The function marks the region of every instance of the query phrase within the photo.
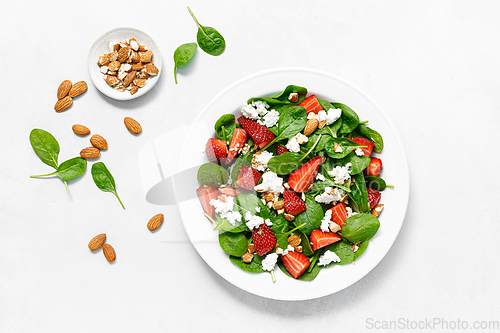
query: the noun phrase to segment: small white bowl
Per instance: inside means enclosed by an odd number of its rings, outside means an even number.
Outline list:
[[[161,56],[158,47],[152,38],[145,33],[135,28],[122,27],[116,28],[107,32],[99,38],[94,43],[89,53],[88,60],[88,68],[91,79],[96,88],[102,93],[113,99],[120,100],[132,100],[145,94],[154,87],[160,76],[162,68]],[[146,48],[153,51],[152,59],[159,72],[156,76],[147,78],[147,84],[141,88],[132,96],[128,90],[121,92],[109,86],[103,78],[105,75],[100,72],[100,68],[97,64],[99,56],[109,53],[109,42],[126,42],[131,38],[135,38],[139,43],[144,44]]]

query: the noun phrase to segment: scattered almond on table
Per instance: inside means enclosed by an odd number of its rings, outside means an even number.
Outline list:
[[[116,254],[114,248],[110,245],[106,243],[102,245],[103,251],[103,253],[105,257],[110,263],[114,261],[116,258]]]
[[[86,127],[82,125],[78,124],[76,124],[72,126],[72,129],[74,133],[80,136],[85,136],[89,134],[90,134],[90,130]]]
[[[126,127],[130,132],[134,134],[138,134],[142,132],[142,126],[137,121],[132,118],[128,117],[125,117],[124,119],[124,123]]]
[[[91,240],[88,245],[88,246],[91,251],[95,251],[102,247],[106,239],[106,234],[100,234],[91,239],[93,240]]]
[[[108,145],[106,140],[100,135],[96,134],[94,134],[90,139],[91,144],[96,148],[100,150],[104,150],[108,149]]]
[[[80,153],[80,156],[85,159],[94,159],[99,157],[100,155],[100,151],[98,148],[92,147],[88,147],[83,149],[82,149]]]
[[[68,80],[64,80],[58,88],[57,92],[57,96],[58,100],[56,103],[54,108],[56,112],[61,112],[67,110],[73,103],[73,98],[82,94],[87,90],[87,84],[83,81],[76,82],[73,86],[72,81]]]
[[[148,229],[151,231],[157,230],[161,225],[162,224],[164,219],[164,215],[160,213],[152,217],[149,221],[147,225]]]

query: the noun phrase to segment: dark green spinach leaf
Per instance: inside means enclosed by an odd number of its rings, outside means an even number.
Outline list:
[[[359,122],[359,118],[357,114],[350,108],[348,106],[341,103],[332,103],[332,104],[335,108],[339,108],[342,110],[341,121],[342,119],[342,124],[339,129],[338,133],[341,134],[346,134],[351,132],[358,126]]]
[[[174,58],[174,75],[176,85],[177,83],[177,79],[176,75],[177,71],[177,68],[182,66],[189,62],[190,60],[193,56],[194,55],[197,48],[197,44],[195,43],[187,43],[181,45],[175,50],[173,58]]]
[[[56,139],[48,132],[44,130],[40,129],[33,129],[30,134],[30,142],[33,149],[42,162],[56,169],[57,169],[58,165],[58,155],[60,151],[59,145]]]
[[[219,243],[222,249],[228,254],[232,256],[240,257],[244,255],[247,251],[247,239],[243,233],[219,232]]]
[[[217,138],[225,141],[230,143],[235,129],[236,129],[235,116],[232,114],[225,114],[220,117],[215,124],[214,128],[217,135]]]
[[[289,174],[296,169],[301,166],[301,161],[304,155],[299,153],[293,152],[289,152],[278,156],[273,156],[268,162],[268,168],[273,172],[277,174],[282,175]]]
[[[378,177],[369,176],[365,176],[365,180],[366,184],[367,187],[372,188],[379,191],[383,191],[387,186],[385,181],[382,178]]]
[[[352,243],[363,242],[373,237],[376,233],[380,227],[380,223],[378,219],[374,216],[370,214],[364,213],[360,213],[347,218],[342,229],[342,236],[348,240]]]
[[[368,239],[365,241],[360,243],[359,247],[358,245],[358,249],[355,253],[354,251],[354,260],[356,260],[364,253],[367,248],[369,244],[369,239]]]
[[[346,264],[351,263],[354,261],[354,257],[353,246],[352,244],[345,240],[341,240],[325,247],[326,250],[329,250],[335,253],[342,260],[339,262],[334,263],[342,265]]]
[[[229,260],[234,264],[245,271],[252,273],[261,273],[266,271],[262,268],[262,262],[263,258],[259,256],[254,253],[253,260],[249,263],[245,263],[241,257],[229,256]]]
[[[363,124],[361,124],[357,127],[357,131],[364,137],[368,139],[374,143],[374,151],[378,153],[382,152],[384,144],[383,141],[382,137],[378,132],[371,128]]]
[[[350,140],[347,138],[331,138],[326,144],[324,148],[327,154],[331,157],[337,159],[341,159],[348,155],[348,154],[352,152],[357,148],[361,146],[355,142]],[[342,152],[336,152],[335,149],[335,144],[337,144],[341,146],[342,150]]]
[[[329,162],[333,163],[335,167],[336,165],[345,166],[347,163],[351,163],[352,167],[351,168],[351,174],[356,174],[361,172],[368,166],[370,162],[370,158],[366,156],[362,155],[363,156],[358,156],[354,153],[356,152],[352,152],[345,157],[341,159],[333,160],[335,159],[330,159]]]
[[[211,162],[207,162],[200,167],[197,174],[197,179],[200,186],[207,185],[217,188],[222,184],[226,184],[229,178],[229,174],[227,170],[217,164]]]
[[[64,183],[67,190],[68,195],[69,193],[69,189],[66,181],[80,176],[85,173],[87,165],[87,161],[80,157],[75,157],[64,162],[60,164],[57,168],[57,170],[52,173],[47,174],[43,175],[34,175],[29,177],[34,178],[50,176],[57,175]]]
[[[219,55],[224,51],[226,44],[224,39],[222,35],[215,29],[211,27],[203,26],[199,23],[197,19],[189,7],[188,8],[189,11],[196,23],[198,27],[197,40],[198,44],[203,51],[211,55],[215,56]]]
[[[362,172],[352,176],[351,178],[353,185],[350,187],[351,191],[349,194],[349,198],[355,203],[360,213],[367,213],[371,210],[368,201],[366,185],[363,174]]]
[[[306,194],[305,206],[306,204],[306,210],[303,212],[297,215],[293,221],[293,223],[297,226],[305,223],[305,225],[299,229],[307,235],[311,234],[312,231],[320,228],[322,219],[324,215],[323,210],[320,204],[316,202],[312,196]]]
[[[304,100],[307,93],[307,89],[303,87],[294,85],[289,85],[285,88],[286,89],[274,97],[273,95],[273,99],[286,102],[291,103],[288,98],[291,93],[297,93],[298,95],[298,101],[294,103],[297,104],[301,103]]]
[[[124,210],[125,208],[121,200],[118,195],[116,190],[115,181],[113,177],[103,162],[97,162],[92,165],[91,171],[93,180],[97,187],[103,191],[108,192],[112,192],[116,196]]]

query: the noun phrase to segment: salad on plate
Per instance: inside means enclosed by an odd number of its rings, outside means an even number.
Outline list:
[[[241,109],[241,114],[224,114],[214,123],[215,135],[207,141],[205,149],[209,162],[200,166],[197,176],[200,187],[196,191],[205,215],[214,225],[214,231],[218,233],[219,244],[234,265],[250,273],[270,272],[275,282],[274,269],[276,265],[287,275],[295,279],[312,281],[322,269],[352,263],[363,254],[380,227],[379,217],[384,205],[379,203],[382,191],[388,186],[381,177],[382,160],[372,155],[383,151],[383,140],[381,135],[361,121],[355,111],[341,103],[328,101],[309,93],[305,87],[289,85],[280,93],[271,97],[251,97]]]

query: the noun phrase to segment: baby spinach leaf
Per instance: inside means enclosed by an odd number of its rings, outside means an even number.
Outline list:
[[[369,239],[367,239],[358,246],[358,250],[355,252],[354,253],[354,260],[356,260],[364,253],[367,248],[369,244]]]
[[[87,166],[87,160],[81,157],[75,157],[64,162],[60,164],[57,170],[56,174],[61,180],[66,181],[78,177],[84,174],[86,170]]]
[[[277,174],[282,175],[289,174],[301,166],[301,162],[303,155],[295,152],[289,152],[278,156],[274,156],[269,160],[267,164],[269,169]]]
[[[212,230],[217,231],[225,231],[233,233],[240,233],[244,231],[248,231],[248,229],[244,223],[240,223],[239,225],[232,226],[234,225],[230,224],[228,220],[226,219],[221,218],[217,213],[216,215],[217,220],[217,224],[216,227]]]
[[[352,176],[351,181],[352,179],[353,185],[350,187],[351,191],[349,194],[349,198],[355,202],[357,207],[361,213],[366,213],[370,211],[370,207],[368,202],[367,191],[363,173],[360,173]]]
[[[324,133],[326,132],[319,133],[317,130],[314,134],[309,136],[308,138],[308,142],[302,146],[308,149],[312,148],[315,143],[318,139],[319,137],[319,141],[313,150],[314,153],[319,152],[325,149],[325,147],[328,142],[332,137],[327,131],[325,135]],[[320,137],[321,134],[321,139]]]
[[[346,219],[343,226],[342,231],[342,236],[348,240],[352,243],[362,242],[373,237],[376,233],[380,227],[380,223],[378,219],[374,216],[370,214],[366,213],[361,213],[352,216]]]
[[[273,99],[290,103],[289,99],[288,99],[290,94],[293,93],[297,93],[298,95],[298,101],[294,103],[298,104],[302,102],[304,100],[307,93],[307,89],[304,87],[293,85],[288,85],[285,89],[285,90],[275,96],[273,96]]]
[[[57,169],[58,165],[58,155],[60,151],[59,145],[56,139],[48,132],[44,130],[40,129],[33,129],[30,134],[30,142],[33,149],[42,162],[56,169]]]
[[[240,257],[244,255],[247,251],[247,240],[244,234],[240,233],[220,232],[219,235],[219,243],[222,249],[228,254],[232,256]]]
[[[271,108],[275,107],[279,105],[290,104],[290,102],[288,101],[283,101],[270,97],[253,97],[255,98],[250,98],[247,102],[247,104],[250,104],[255,101],[259,101],[266,102],[269,106]]]
[[[220,117],[215,124],[214,128],[218,139],[221,139],[227,142],[231,142],[231,139],[235,129],[236,128],[235,117],[233,114],[225,114]]]
[[[342,124],[339,129],[338,133],[341,134],[346,134],[351,132],[358,126],[359,122],[359,118],[357,114],[352,109],[345,105],[341,103],[332,103],[332,105],[336,108],[340,108],[342,111],[341,120],[342,118]]]
[[[97,162],[92,165],[91,171],[93,180],[97,187],[103,191],[108,192],[112,192],[116,196],[124,210],[125,208],[122,202],[117,193],[114,179],[113,177],[103,162]]]
[[[241,257],[229,256],[229,260],[234,264],[245,271],[252,273],[261,273],[266,271],[262,268],[262,262],[263,258],[259,256],[254,253],[253,260],[249,263],[245,263]]]
[[[374,143],[374,151],[378,153],[382,152],[384,144],[383,141],[382,137],[378,132],[367,126],[363,124],[360,124],[357,128],[357,129],[361,135],[362,136],[368,139]]]
[[[337,137],[337,133],[340,128],[342,125],[342,118],[340,117],[332,124],[325,126],[321,129],[317,129],[316,133],[324,133],[332,135],[333,137]],[[320,98],[317,98],[319,103],[325,112],[327,112],[331,109],[335,109],[339,107],[335,107],[332,103]]]
[[[378,177],[369,176],[365,176],[365,180],[366,184],[367,187],[372,188],[379,191],[383,191],[387,186],[385,181],[382,178]]]
[[[280,115],[278,123],[278,129],[279,133],[277,137],[273,142],[291,138],[301,131],[305,127],[307,120],[307,114],[305,108],[291,105],[280,109]]]
[[[295,234],[300,236],[301,238],[301,244],[303,248],[303,254],[307,256],[313,255],[314,253],[309,239],[306,234],[299,229],[294,232]]]
[[[331,157],[336,159],[340,159],[343,158],[353,151],[358,147],[360,147],[360,145],[355,142],[350,140],[347,138],[331,138],[326,144],[324,148],[325,148],[326,153]],[[342,152],[335,152],[335,144],[337,144],[341,146],[342,150]]]
[[[189,7],[187,8],[198,26],[197,41],[201,49],[205,52],[211,55],[215,56],[219,55],[224,51],[226,44],[224,39],[222,35],[215,29],[211,27],[202,26],[197,19]]]
[[[240,193],[234,197],[234,201],[235,203],[233,211],[239,211],[244,219],[247,211],[254,215],[258,215],[265,219],[270,219],[270,213],[268,207],[262,203],[262,201],[255,195],[251,193]],[[260,210],[260,213],[257,213],[256,210],[257,206]]]
[[[177,78],[176,76],[177,68],[182,66],[189,62],[190,60],[193,56],[194,55],[197,48],[197,44],[195,43],[188,43],[180,45],[176,50],[175,50],[173,58],[174,58],[174,75],[176,85],[177,83]]]
[[[352,163],[351,174],[356,174],[361,172],[368,166],[370,162],[370,158],[366,156],[358,156],[354,153],[356,152],[352,152],[345,157],[341,159],[333,160],[335,165],[345,166],[348,163]]]
[[[299,229],[307,235],[311,234],[312,230],[319,229],[324,215],[323,210],[320,204],[316,202],[312,196],[306,194],[305,206],[306,204],[306,210],[296,216],[293,222],[296,226],[300,225],[305,223],[305,225]]]
[[[221,185],[226,183],[228,181],[229,177],[227,170],[217,164],[211,162],[207,162],[200,167],[197,174],[197,178],[200,186],[207,185],[217,188]]]
[[[311,281],[315,279],[319,273],[319,272],[322,268],[323,267],[317,265],[313,267],[311,271],[307,271],[302,274],[297,280],[304,281]],[[283,273],[288,276],[292,278],[291,274],[287,271],[282,261],[278,261],[278,266]]]
[[[334,252],[341,260],[342,261],[335,263],[342,265],[346,264],[351,263],[354,261],[354,257],[353,246],[352,244],[345,240],[340,241],[327,246],[325,249]]]
[[[299,225],[292,229],[285,232],[277,231],[278,232],[273,232],[275,235],[278,246],[279,247],[283,249],[286,249],[288,245],[288,236],[292,233],[298,231],[298,230],[306,225],[304,222],[303,224]]]
[[[282,233],[286,233],[289,229],[289,223],[284,217],[284,215],[278,215],[271,219],[271,220],[273,224],[270,227],[271,231],[273,231],[273,233],[278,233],[278,232]]]

